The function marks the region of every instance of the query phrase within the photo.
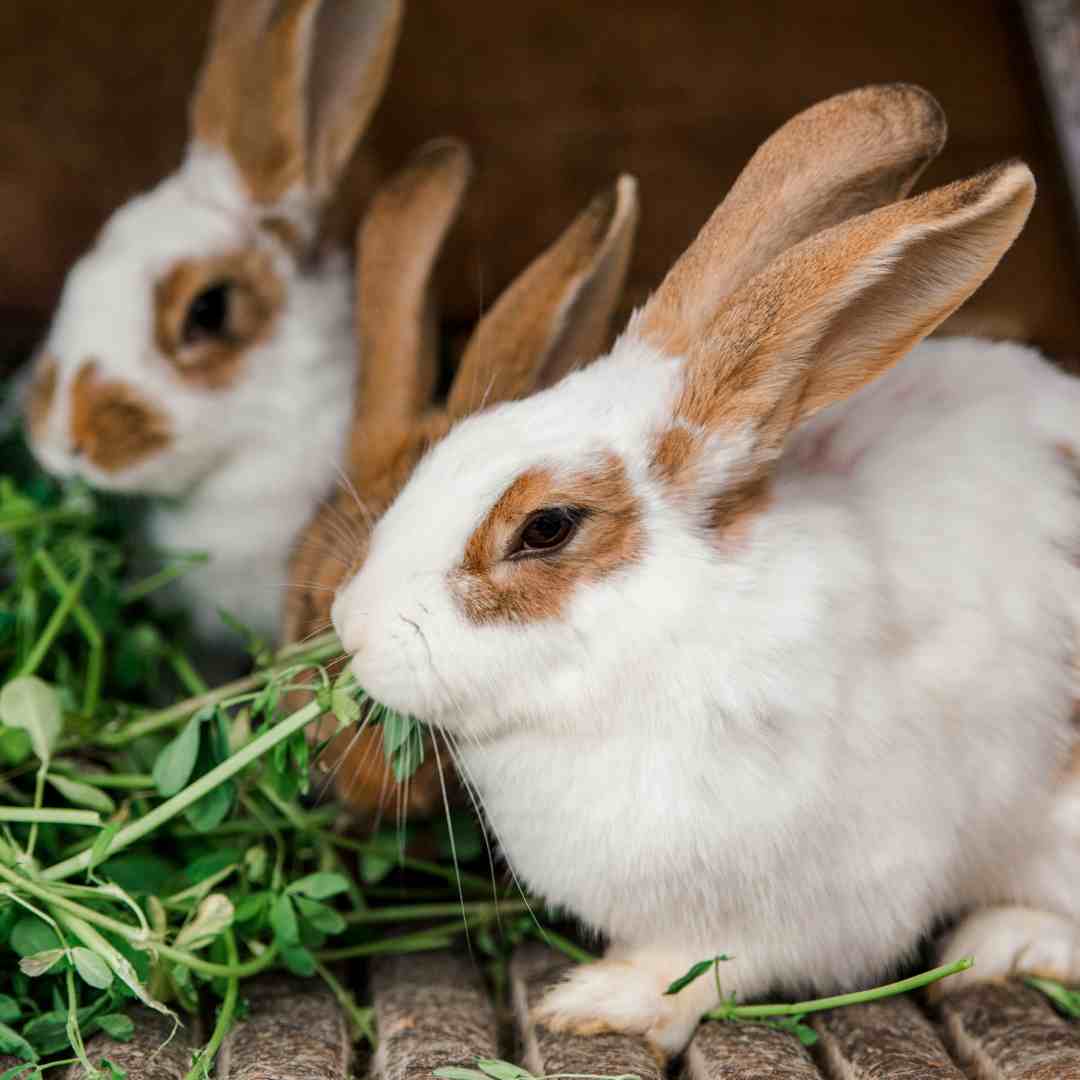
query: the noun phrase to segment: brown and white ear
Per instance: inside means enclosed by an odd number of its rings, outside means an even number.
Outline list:
[[[668,353],[681,353],[721,301],[787,249],[818,232],[906,196],[925,166],[940,152],[946,138],[946,119],[936,100],[921,88],[904,83],[865,87],[835,96],[798,114],[776,131],[755,153],[728,194],[635,320],[635,330]]]
[[[194,144],[221,150],[230,157],[255,203],[274,206],[286,195],[300,191],[308,203],[317,205],[326,200],[383,91],[400,25],[402,0],[219,0],[207,56],[191,105],[191,125]]]
[[[437,374],[436,320],[431,285],[432,274],[447,234],[458,215],[471,172],[471,159],[466,145],[448,137],[426,143],[374,196],[359,230],[357,245],[357,305],[361,368],[356,424],[357,436],[374,425],[410,423],[430,405]]]
[[[801,419],[848,396],[885,371],[956,309],[990,274],[1023,227],[1034,198],[1035,182],[1026,164],[1011,162],[914,198],[882,208],[811,237],[779,257],[724,304],[689,348],[684,389],[677,408],[678,417],[694,429],[750,434],[755,461],[766,462],[778,452],[787,433]]]
[[[504,292],[479,323],[466,348],[446,406],[450,419],[458,419],[490,404],[524,397],[539,387],[549,385],[575,367],[598,356],[608,344],[611,318],[622,291],[631,254],[638,216],[637,183],[631,176],[624,175],[609,189],[596,197],[554,244],[536,259]]]

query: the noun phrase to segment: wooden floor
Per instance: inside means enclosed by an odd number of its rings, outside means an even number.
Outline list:
[[[829,94],[867,82],[902,80],[919,82],[939,96],[953,131],[948,149],[925,179],[942,182],[1014,155],[1030,161],[1040,181],[1040,199],[1027,231],[999,271],[961,316],[957,327],[1032,340],[1061,355],[1080,351],[1080,287],[1072,215],[1019,8],[1012,0],[908,0],[900,4],[791,0],[596,0],[588,5],[555,0],[411,0],[388,98],[377,117],[370,143],[382,167],[392,167],[427,137],[454,132],[472,143],[479,161],[476,183],[443,271],[444,299],[453,321],[465,324],[566,223],[594,191],[624,169],[640,177],[643,215],[627,304],[639,301],[691,238],[757,144],[792,113]],[[0,7],[0,201],[0,322],[5,328],[0,348],[39,334],[57,297],[63,274],[113,206],[156,179],[180,157],[186,100],[200,54],[211,0],[165,5],[125,0],[6,0]],[[357,202],[366,189],[357,172]]]
[[[543,992],[566,968],[568,962],[538,945],[520,949],[511,962],[510,1008],[495,1006],[473,961],[463,953],[432,953],[376,960],[369,977],[380,1041],[373,1061],[350,1051],[345,1017],[322,981],[266,976],[247,988],[248,1017],[226,1038],[214,1072],[218,1080],[341,1080],[369,1075],[375,1080],[429,1080],[436,1067],[475,1067],[476,1059],[500,1057],[527,1067],[534,1076],[580,1074],[604,1077],[631,1074],[642,1080],[665,1080],[666,1074],[641,1039],[609,1034],[588,1037],[560,1035],[532,1022],[528,1014]],[[934,1009],[912,995],[818,1014],[811,1021],[819,1041],[809,1050],[792,1035],[757,1024],[708,1022],[700,1027],[680,1064],[679,1080],[1012,1080],[1080,1080],[1080,1026],[1060,1018],[1040,994],[1018,982],[978,985],[958,992]],[[106,1057],[127,1072],[128,1080],[182,1080],[202,1033],[189,1026],[162,1049],[171,1025],[161,1016],[140,1010],[136,1039],[120,1045],[99,1034],[86,1047],[91,1061]],[[364,973],[358,968],[342,973],[346,981],[358,984]],[[72,1066],[63,1080],[86,1080],[80,1067]]]

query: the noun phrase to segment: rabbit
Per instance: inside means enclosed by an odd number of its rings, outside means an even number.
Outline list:
[[[432,276],[446,236],[460,212],[471,172],[470,152],[457,140],[443,139],[424,144],[375,194],[357,235],[357,309],[365,314],[358,327],[360,353],[364,358],[346,468],[346,483],[323,504],[295,542],[281,638],[293,642],[327,627],[334,589],[344,580],[371,524],[394,497],[424,453],[457,420],[484,407],[524,395],[601,351],[610,341],[609,326],[628,269],[638,215],[636,183],[627,175],[598,195],[552,245],[517,277],[479,322],[466,345],[445,406],[434,404],[437,341]],[[340,797],[357,816],[377,813],[392,787],[373,732],[345,733],[319,759],[320,768],[333,772]],[[424,813],[441,804],[443,790],[431,752],[424,766],[399,794],[409,812]]]
[[[1080,977],[1080,758],[1073,721],[1078,604],[1080,388],[1026,346],[960,340],[918,344],[983,282],[1021,231],[1035,196],[1032,172],[1019,161],[861,214],[842,214],[827,186],[831,159],[846,152],[840,123],[823,128],[798,117],[771,139],[606,355],[543,391],[463,419],[433,446],[369,533],[352,575],[334,597],[331,613],[356,680],[381,703],[423,719],[447,745],[519,882],[608,941],[602,960],[575,968],[536,1005],[535,1020],[558,1031],[637,1033],[662,1056],[679,1052],[718,993],[712,977],[664,994],[693,963],[723,953],[722,992],[739,997],[858,988],[910,959],[923,936],[947,915],[961,918],[942,955],[974,952],[980,978],[1033,969],[1065,979]]]
[[[149,538],[162,548],[206,550],[210,563],[181,582],[201,638],[212,643],[226,631],[216,612],[222,606],[268,638],[277,631],[288,555],[293,538],[334,483],[347,438],[356,376],[349,252],[330,243],[327,224],[336,187],[385,87],[402,17],[402,0],[220,0],[190,112],[191,134],[185,158],[176,172],[111,215],[92,249],[72,267],[37,363],[25,406],[31,447],[43,466],[56,474],[77,474],[101,489],[156,496],[148,521]]]

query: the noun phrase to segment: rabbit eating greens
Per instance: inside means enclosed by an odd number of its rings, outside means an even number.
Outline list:
[[[662,1053],[679,1051],[717,992],[707,978],[670,997],[663,991],[695,961],[724,952],[723,988],[740,996],[856,988],[895,969],[942,916],[962,918],[944,952],[975,952],[981,977],[1021,968],[1080,977],[1080,779],[1072,721],[1079,593],[1077,465],[1080,387],[1024,347],[962,340],[917,345],[987,278],[1022,228],[1035,195],[1031,172],[1017,162],[863,213],[879,169],[852,130],[877,123],[904,88],[879,88],[798,116],[759,150],[724,202],[608,354],[541,393],[465,418],[434,446],[372,529],[354,574],[334,599],[333,616],[358,682],[383,704],[426,720],[446,739],[519,880],[608,939],[603,960],[576,969],[538,1005],[539,1020],[559,1030],[640,1032]],[[929,145],[941,141],[939,112],[907,110]]]
[[[163,497],[150,514],[149,535],[161,547],[206,550],[211,563],[183,580],[199,629],[210,639],[222,632],[217,607],[224,607],[266,635],[277,631],[289,545],[332,484],[347,438],[355,376],[351,274],[346,251],[329,246],[321,233],[335,189],[385,85],[401,18],[401,0],[220,0],[208,53],[191,105],[191,140],[179,171],[114,212],[92,248],[70,271],[52,325],[38,356],[27,408],[31,445],[45,467],[58,474],[79,475],[100,488]]]
[[[328,627],[334,590],[346,578],[373,523],[405,483],[413,467],[457,419],[525,394],[599,352],[608,342],[612,310],[620,298],[638,217],[634,180],[625,176],[596,196],[560,236],[513,281],[480,320],[467,343],[445,407],[434,404],[436,336],[432,274],[447,235],[461,209],[470,173],[469,154],[460,142],[444,138],[422,146],[374,195],[357,238],[357,305],[364,313],[359,346],[364,359],[346,468],[348,482],[325,501],[298,539],[290,566],[291,588],[286,597],[283,639],[294,642]],[[343,732],[320,758],[320,765],[334,772],[337,792],[354,813],[372,814],[389,801],[414,814],[441,808],[444,792],[436,746],[429,749],[424,766],[404,786],[395,785],[380,749],[380,731]]]

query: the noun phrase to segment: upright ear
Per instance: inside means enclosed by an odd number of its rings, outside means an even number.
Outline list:
[[[330,195],[356,141],[364,129],[385,86],[402,13],[402,0],[220,0],[211,32],[207,57],[191,105],[192,136],[196,143],[222,150],[231,158],[255,203],[272,206],[288,195],[300,194],[306,204],[318,206]]]
[[[470,155],[464,144],[450,138],[427,142],[374,196],[359,230],[357,245],[357,313],[361,369],[350,460],[357,464],[369,459],[389,429],[409,426],[430,405],[437,373],[436,321],[431,288],[432,273],[446,235],[458,215],[471,171]]]
[[[1033,201],[1035,184],[1029,168],[1012,161],[973,177],[877,210],[809,238],[788,251],[731,297],[696,334],[687,352],[684,388],[675,410],[684,430],[706,434],[721,432],[748,442],[748,462],[765,467],[778,452],[787,433],[798,420],[846,397],[890,367],[962,303],[991,272],[1022,229]]]
[[[466,348],[448,399],[447,412],[454,421],[489,404],[526,396],[539,386],[549,385],[576,366],[597,357],[608,345],[611,317],[621,293],[629,263],[638,216],[637,186],[634,178],[624,175],[609,189],[596,197],[552,246],[536,259],[505,291],[479,323]]]
[[[683,353],[688,340],[716,310],[719,303],[788,248],[818,232],[907,195],[922,170],[940,151],[947,135],[944,114],[935,99],[921,88],[906,83],[865,87],[827,99],[790,119],[758,149],[728,194],[639,315],[638,330],[668,353]]]

